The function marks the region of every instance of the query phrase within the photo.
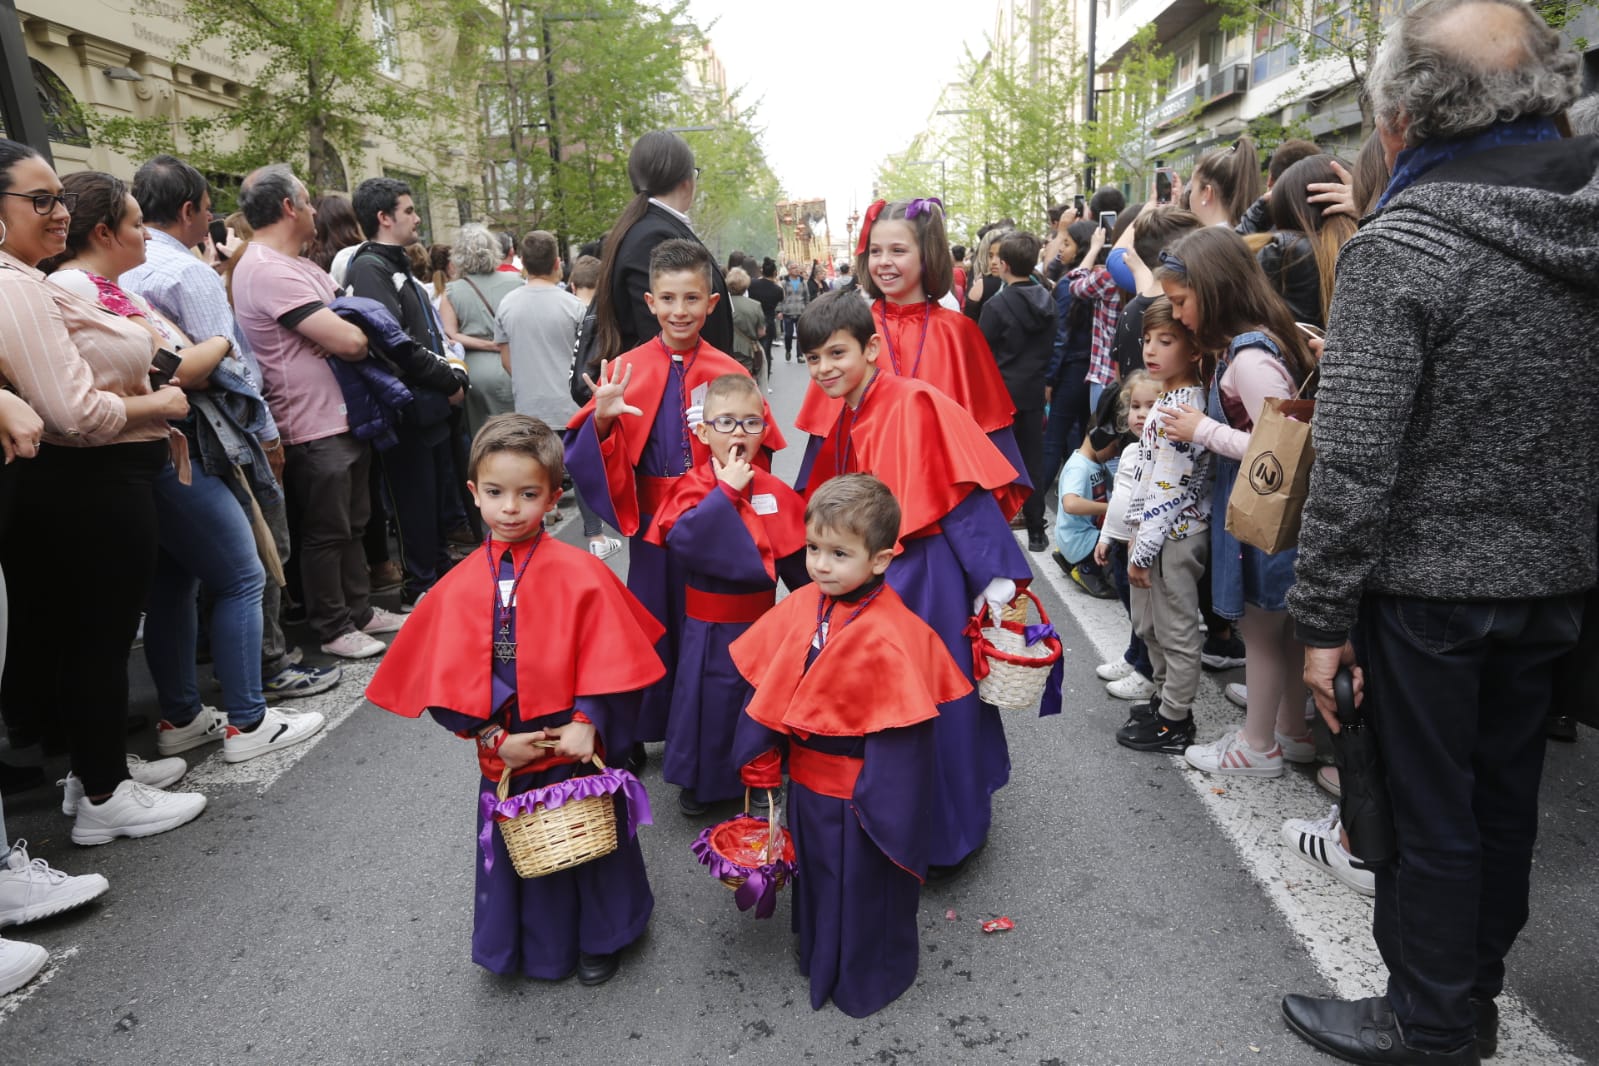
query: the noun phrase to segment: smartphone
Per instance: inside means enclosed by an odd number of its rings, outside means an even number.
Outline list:
[[[218,254],[223,254],[221,250],[223,245],[227,244],[227,228],[225,220],[218,218],[211,221],[208,227],[211,242],[218,250]]]
[[[158,349],[154,356],[152,364],[148,371],[152,389],[158,389],[169,383],[176,374],[181,364],[181,357],[167,349]]]
[[[1304,334],[1308,337],[1318,339],[1324,339],[1326,334],[1324,329],[1313,324],[1295,321],[1295,326]]]
[[[1173,179],[1174,172],[1169,168],[1157,167],[1155,174],[1156,202],[1163,205],[1171,203],[1172,199]]]
[[[1118,217],[1118,213],[1114,211],[1101,211],[1098,220],[1100,226],[1108,233],[1114,230]]]
[[[1076,194],[1073,201],[1076,218],[1080,220],[1085,217],[1086,203],[1084,195],[1080,194]]]

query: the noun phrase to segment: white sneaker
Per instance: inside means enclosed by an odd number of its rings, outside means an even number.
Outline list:
[[[1207,745],[1190,745],[1184,752],[1184,759],[1194,768],[1209,773],[1222,775],[1273,778],[1280,777],[1283,772],[1283,759],[1280,749],[1274,744],[1271,751],[1263,753],[1250,748],[1243,738],[1241,730],[1236,730]]]
[[[1134,671],[1119,680],[1108,683],[1105,687],[1109,695],[1118,699],[1137,702],[1146,701],[1155,695],[1156,688],[1153,682]]]
[[[172,757],[148,762],[138,755],[126,755],[126,760],[130,776],[134,780],[153,788],[163,789],[181,779],[187,771],[188,765],[183,759]],[[64,788],[62,807],[63,815],[75,816],[84,794],[82,781],[69,771],[67,777],[56,783]]]
[[[616,538],[603,536],[596,539],[591,539],[588,546],[590,553],[602,560],[610,557],[622,549],[622,542]]]
[[[34,978],[44,967],[48,960],[48,952],[40,946],[29,943],[0,939],[0,995],[5,995],[21,987]]]
[[[1295,738],[1276,733],[1275,738],[1285,760],[1297,764],[1308,764],[1316,761],[1316,747],[1313,734],[1307,734],[1301,738]]]
[[[1231,703],[1238,707],[1247,709],[1247,686],[1242,683],[1229,683],[1224,688],[1224,697]]]
[[[1108,682],[1121,680],[1134,672],[1134,667],[1123,659],[1119,659],[1101,664],[1096,669],[1096,675],[1101,679]]]
[[[1374,873],[1354,865],[1358,861],[1341,845],[1338,816],[1339,806],[1334,804],[1325,818],[1319,820],[1289,819],[1282,825],[1280,833],[1284,846],[1307,863],[1324,870],[1358,893],[1370,897],[1375,895]]]
[[[101,803],[86,800],[80,804],[71,834],[74,843],[87,846],[107,843],[118,837],[144,837],[168,831],[195,819],[206,807],[206,797],[198,793],[181,793],[158,790],[129,779],[121,782],[111,796]]]
[[[325,717],[319,712],[288,713],[292,708],[269,707],[255,730],[243,731],[230,725],[223,743],[223,758],[228,763],[241,762],[281,750],[308,739],[322,729],[325,723]]]
[[[371,635],[385,634],[397,632],[402,626],[405,620],[405,615],[378,608],[373,608],[372,618],[360,629],[365,633]]]
[[[387,649],[387,645],[358,630],[353,630],[319,646],[325,654],[351,659],[361,659],[383,654]]]
[[[34,921],[84,904],[103,894],[109,887],[106,878],[98,874],[73,876],[52,868],[42,859],[29,859],[25,840],[18,840],[8,856],[0,861],[0,927]]]
[[[174,755],[211,742],[221,740],[228,721],[226,714],[214,707],[202,705],[200,713],[189,723],[183,726],[175,726],[164,719],[157,724],[157,749],[162,756]]]

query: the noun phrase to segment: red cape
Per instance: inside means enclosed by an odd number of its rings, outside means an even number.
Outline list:
[[[756,468],[752,482],[734,502],[736,512],[760,552],[768,577],[777,581],[776,562],[803,549],[806,543],[804,518],[805,500],[792,488],[770,473]],[[698,466],[677,480],[671,493],[663,503],[645,535],[646,542],[660,546],[665,545],[667,535],[682,515],[697,506],[713,491],[723,491],[708,461]],[[776,499],[777,509],[769,514],[757,514],[751,501],[754,495],[770,495]]]
[[[745,712],[758,723],[782,733],[854,736],[916,724],[937,717],[937,705],[963,697],[972,687],[949,654],[938,634],[906,607],[892,588],[885,586],[874,601],[847,626],[843,624],[856,605],[839,601],[831,618],[832,636],[808,672],[804,664],[817,627],[816,616],[822,593],[811,585],[790,594],[729,647],[735,666],[755,690]]]
[[[879,299],[872,306],[883,339],[877,361],[878,369],[902,376],[912,376],[937,388],[967,411],[986,434],[1012,427],[1015,412],[1010,395],[979,325],[964,315],[933,303],[927,325],[926,342],[919,365],[916,357],[922,331],[923,304],[889,305]],[[844,401],[830,398],[814,382],[808,387],[794,428],[813,434],[823,434],[835,423]],[[901,366],[896,370],[887,342],[891,338]]]
[[[658,339],[652,339],[617,357],[625,369],[631,366],[632,374],[626,393],[626,401],[642,410],[642,415],[618,419],[611,433],[612,438],[630,425],[643,428],[642,432],[626,433],[624,447],[630,466],[638,467],[650,430],[655,424],[668,376],[669,358]],[[702,344],[685,376],[685,388],[688,392],[725,374],[742,374],[750,377],[748,370],[729,356],[707,344]],[[773,453],[784,448],[787,444],[763,399],[767,427],[762,449]],[[593,414],[595,400],[591,397],[587,404],[568,421],[567,429],[577,429]],[[707,461],[708,449],[692,433],[690,437],[696,466]]]
[[[1016,480],[1017,471],[964,410],[939,390],[923,382],[879,371],[864,397],[848,439],[852,443],[847,472],[869,472],[883,481],[899,502],[902,514],[900,540],[928,531],[978,487],[1003,495]],[[825,433],[814,460],[806,492],[807,497],[838,472],[839,426],[836,421]]]
[[[663,677],[666,671],[654,647],[665,631],[602,562],[586,552],[544,535],[518,587],[514,606],[518,649],[516,668],[519,717],[527,720],[571,708],[578,696],[597,696],[641,690]],[[422,598],[395,638],[366,691],[366,698],[378,707],[406,717],[418,717],[431,706],[486,720],[492,715],[492,634],[497,586],[490,580],[486,552],[482,547],[459,562]],[[520,567],[531,541],[512,546],[514,563]],[[507,545],[494,544],[495,558]]]

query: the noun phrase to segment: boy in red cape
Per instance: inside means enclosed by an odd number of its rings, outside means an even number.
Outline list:
[[[421,599],[366,690],[367,699],[381,708],[413,719],[425,712],[461,737],[474,740],[482,776],[480,792],[490,799],[507,767],[512,795],[572,779],[595,752],[626,752],[632,742],[641,692],[665,673],[654,648],[662,629],[597,557],[543,535],[543,517],[557,505],[563,474],[561,438],[545,424],[528,416],[507,413],[486,423],[471,447],[468,484],[490,535],[483,548],[464,558]],[[576,972],[583,984],[600,984],[616,973],[618,952],[643,934],[654,904],[633,824],[650,821],[646,802],[636,811],[621,792],[616,793],[619,844],[615,852],[577,867],[524,881],[516,874],[499,832],[481,802],[472,959],[491,972],[555,980]]]
[[[705,394],[703,420],[696,428],[698,439],[709,447],[709,460],[677,480],[645,536],[647,543],[664,546],[670,559],[686,576],[685,615],[680,621],[679,654],[668,720],[662,770],[665,781],[680,786],[679,807],[690,818],[705,814],[708,804],[741,797],[745,791],[731,753],[734,728],[750,690],[730,661],[728,647],[774,604],[779,575],[791,590],[806,585],[804,500],[778,478],[752,465],[766,431],[764,398],[758,385],[746,374],[727,374],[712,380]]]
[[[828,395],[843,400],[838,418],[817,444],[807,496],[838,475],[859,471],[879,477],[899,501],[901,518],[896,556],[886,578],[909,608],[937,632],[969,682],[973,680],[973,651],[966,630],[972,613],[986,601],[997,613],[1031,577],[1032,572],[993,493],[1014,483],[1017,473],[965,410],[930,385],[876,368],[881,343],[869,307],[850,293],[831,293],[813,302],[800,318],[799,334],[812,380]],[[1009,780],[1008,748],[998,711],[973,693],[943,708],[935,729],[939,786],[924,815],[933,826],[930,880],[953,877],[985,842],[991,821],[991,795]]]
[[[576,488],[599,516],[631,539],[627,586],[666,630],[659,654],[668,667],[667,677],[644,696],[637,741],[663,741],[672,691],[672,673],[679,656],[679,622],[684,616],[684,575],[660,546],[647,542],[643,534],[676,480],[709,460],[706,444],[695,436],[709,382],[726,373],[749,373],[729,356],[703,343],[700,331],[719,297],[712,290],[713,263],[709,252],[695,240],[664,240],[651,254],[651,290],[645,297],[662,328],[660,335],[600,366],[599,381],[583,376],[594,396],[567,426],[566,461]],[[780,450],[785,444],[767,410],[767,451]],[[755,464],[769,468],[768,454],[751,457]],[[642,766],[642,747],[631,758]]]
[[[833,478],[814,494],[806,510],[807,567],[815,585],[794,592],[732,645],[733,661],[755,690],[738,725],[734,754],[750,787],[775,788],[781,785],[780,759],[786,750],[790,780],[789,819],[799,871],[794,881],[793,916],[802,970],[811,980],[811,1005],[818,1010],[827,999],[852,1017],[865,1017],[892,1002],[914,982],[919,954],[916,917],[920,890],[936,830],[924,814],[937,789],[933,731],[941,708],[971,689],[933,630],[911,612],[884,580],[902,524],[898,506],[883,482],[864,474]]]

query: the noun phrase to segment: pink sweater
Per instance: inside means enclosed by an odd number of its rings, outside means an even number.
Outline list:
[[[1296,393],[1292,378],[1284,364],[1263,348],[1248,346],[1234,355],[1220,384],[1223,406],[1235,409],[1240,405],[1247,414],[1247,425],[1237,428],[1209,418],[1204,419],[1195,434],[1195,442],[1207,451],[1241,461],[1248,447],[1252,429],[1267,397],[1290,398]]]

